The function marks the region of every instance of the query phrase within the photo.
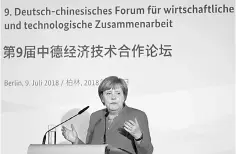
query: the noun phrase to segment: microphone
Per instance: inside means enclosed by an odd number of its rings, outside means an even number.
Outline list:
[[[81,114],[89,108],[89,106],[86,107],[78,112],[78,114]]]
[[[46,134],[57,127],[66,122],[75,117],[76,117],[76,116],[81,114],[89,108],[89,106],[86,107],[78,112],[78,113],[70,118],[59,124],[52,128],[46,132],[43,138],[42,144],[45,144],[46,140]]]
[[[103,139],[105,145],[106,143],[106,131],[107,127],[106,129],[107,126],[106,125],[107,121],[106,123],[106,118],[109,114],[108,110],[106,108],[106,114],[104,115],[105,119],[105,127]]]

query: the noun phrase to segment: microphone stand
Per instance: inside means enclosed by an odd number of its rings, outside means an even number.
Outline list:
[[[105,127],[103,139],[105,141],[102,143],[106,144],[106,134],[107,126],[107,122],[106,117],[107,117],[109,113],[107,109],[106,112],[106,113],[104,117],[105,117]]]

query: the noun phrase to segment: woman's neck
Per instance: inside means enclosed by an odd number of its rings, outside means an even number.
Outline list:
[[[117,110],[115,110],[109,111],[109,116],[114,117],[112,116],[116,116],[122,111],[123,107],[121,108],[120,108]]]
[[[109,112],[109,116],[117,116],[119,113],[121,109],[115,111],[114,110]]]

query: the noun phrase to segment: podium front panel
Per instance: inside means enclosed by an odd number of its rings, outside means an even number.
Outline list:
[[[106,144],[104,145],[72,145],[64,144],[66,145],[61,144],[55,145],[47,145],[35,144],[31,144],[28,149],[28,150],[27,154],[105,154],[107,145]]]

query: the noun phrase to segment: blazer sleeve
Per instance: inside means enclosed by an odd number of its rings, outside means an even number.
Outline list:
[[[149,129],[148,120],[146,115],[143,111],[142,114],[141,113],[137,120],[141,129],[141,130],[143,134],[143,138],[139,144],[135,141],[136,146],[138,154],[152,154],[153,152],[153,146],[151,142],[151,139]]]

